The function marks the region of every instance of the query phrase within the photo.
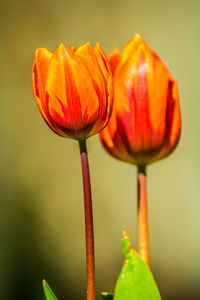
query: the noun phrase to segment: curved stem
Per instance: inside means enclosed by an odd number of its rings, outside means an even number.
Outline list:
[[[94,247],[94,243],[93,224],[92,201],[91,190],[90,177],[88,159],[87,151],[86,146],[86,142],[84,139],[83,141],[79,141],[80,152],[81,158],[82,173],[83,181],[84,197],[85,217],[85,223],[86,245],[86,256],[87,278],[87,300],[94,300],[95,298],[95,270]]]
[[[149,250],[148,226],[148,222],[147,203],[147,198],[146,171],[146,167],[142,167],[138,166],[138,172],[137,176],[138,184],[138,250],[140,255],[147,265],[150,265]]]

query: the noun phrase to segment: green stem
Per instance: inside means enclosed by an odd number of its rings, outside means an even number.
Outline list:
[[[138,173],[137,177],[138,185],[138,250],[140,255],[147,265],[150,265],[149,250],[149,246],[148,227],[148,222],[147,201],[147,190],[146,177],[147,179],[146,171],[146,167],[142,166],[138,166]]]
[[[86,142],[84,139],[83,141],[79,141],[80,152],[81,158],[82,172],[83,182],[84,196],[85,218],[85,222],[86,244],[86,256],[87,278],[87,300],[94,300],[95,298],[95,269],[94,246],[94,242],[93,223],[92,202],[91,189],[90,178],[88,158],[86,146]]]

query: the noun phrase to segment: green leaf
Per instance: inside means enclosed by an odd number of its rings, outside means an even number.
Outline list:
[[[122,247],[125,258],[125,261],[118,279],[115,289],[114,296],[114,300],[161,300],[161,297],[159,291],[155,282],[152,274],[149,268],[134,249],[132,249],[129,236],[128,236],[127,232],[123,232],[122,241]]]
[[[101,295],[103,299],[108,300],[112,300],[114,296],[112,293],[102,292]]]
[[[50,287],[44,279],[43,282],[43,288],[46,299],[47,300],[58,300],[56,296],[54,294]]]

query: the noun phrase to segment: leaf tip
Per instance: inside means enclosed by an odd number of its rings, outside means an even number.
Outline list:
[[[122,239],[127,238],[129,238],[129,236],[128,232],[124,230],[122,233]]]
[[[130,258],[135,256],[135,250],[132,248],[130,240],[130,237],[127,231],[123,231],[122,236],[122,247],[123,253],[126,259],[130,259]],[[125,265],[127,262],[128,261],[125,261]]]

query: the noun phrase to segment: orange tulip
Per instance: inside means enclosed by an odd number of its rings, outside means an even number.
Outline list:
[[[88,43],[76,49],[73,47],[65,47],[62,43],[53,54],[45,48],[40,48],[36,50],[32,70],[32,84],[33,92],[36,102],[43,117],[52,130],[61,136],[68,137],[79,140],[85,139],[101,131],[107,124],[111,114],[113,98],[112,95],[112,87],[110,66],[104,53],[98,43],[93,48]]]
[[[139,166],[144,166],[163,158],[170,154],[176,146],[179,139],[181,128],[181,118],[178,91],[177,83],[172,77],[168,69],[158,56],[142,39],[138,34],[132,40],[125,45],[120,56],[116,48],[108,57],[113,74],[114,88],[114,101],[113,112],[108,126],[101,132],[100,136],[103,144],[110,154],[121,160],[135,164]]]

